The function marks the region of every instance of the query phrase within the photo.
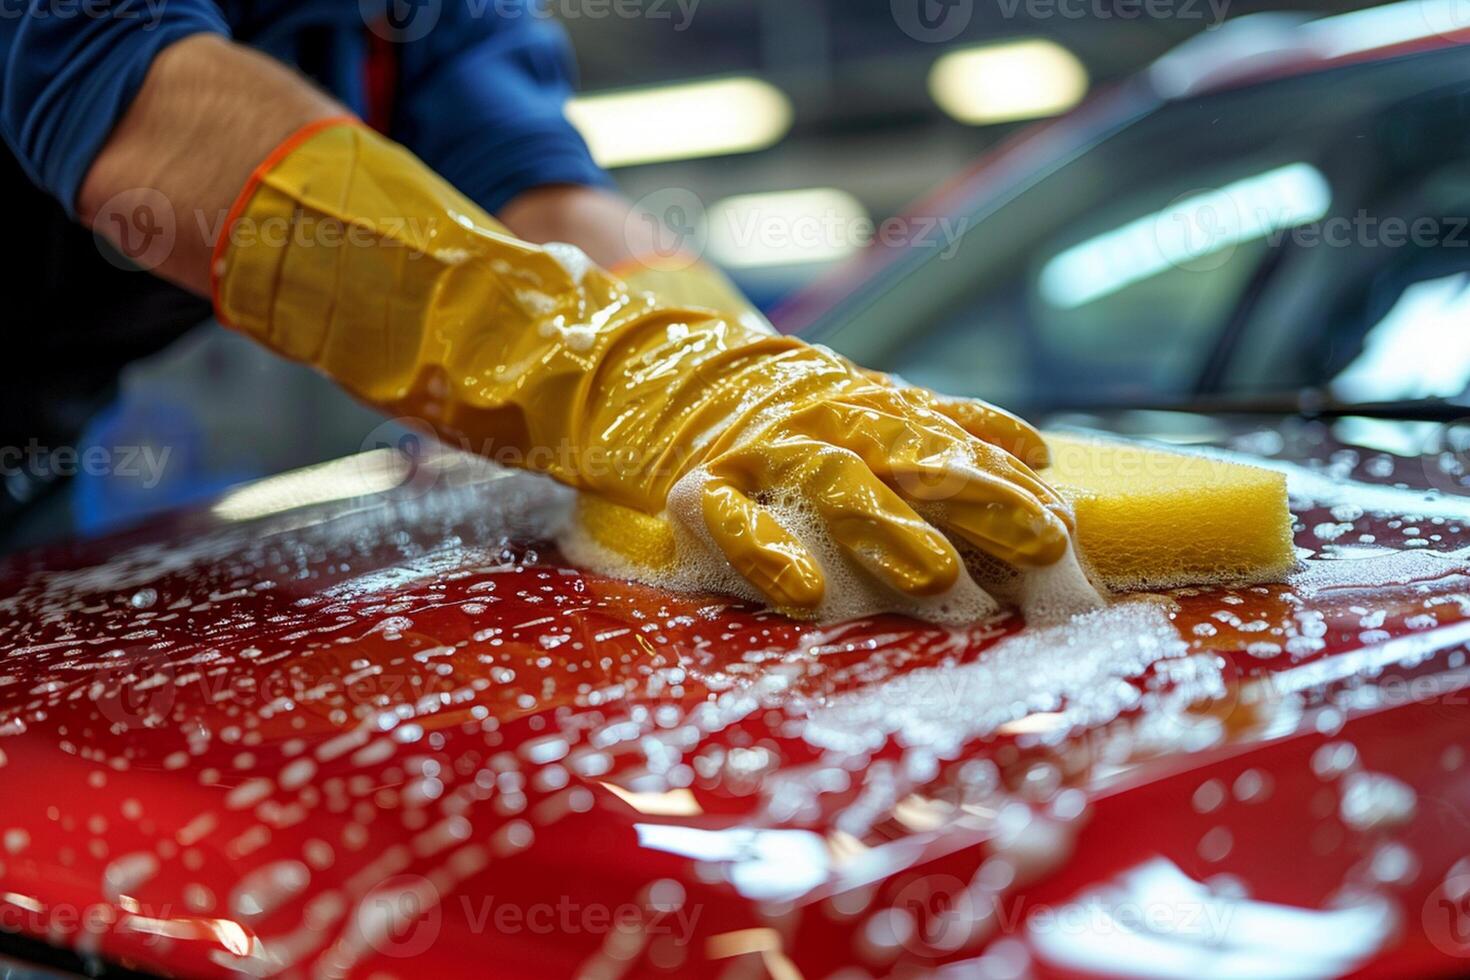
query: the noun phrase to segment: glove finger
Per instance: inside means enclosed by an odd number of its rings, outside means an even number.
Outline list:
[[[807,440],[792,440],[760,454],[762,486],[795,485],[812,505],[835,542],[870,574],[899,593],[925,597],[947,591],[958,579],[962,565],[954,546],[941,532],[922,519],[902,498],[883,482],[854,453],[841,448]]]
[[[1045,469],[1050,463],[1049,448],[1040,433],[1028,423],[1011,413],[982,401],[936,396],[933,409],[956,422],[971,435],[1012,455],[1032,470]]]
[[[900,460],[890,466],[888,477],[902,496],[925,508],[925,513],[934,523],[999,559],[1015,565],[1048,565],[1063,557],[1074,525],[1070,511],[1063,503],[1053,504],[1005,478],[966,464],[937,466]]]
[[[980,448],[970,446],[949,456],[914,459],[898,453],[886,460],[875,461],[874,470],[894,484],[902,495],[914,501],[929,503],[956,500],[978,503],[996,503],[1030,511],[1042,509],[1052,512],[1070,529],[1075,526],[1070,507],[1057,492],[1021,464],[1014,464],[1000,451],[987,445]]]
[[[871,469],[908,501],[922,507],[936,524],[999,559],[1014,565],[1033,566],[1052,564],[1064,556],[1075,523],[1069,506],[1047,485],[997,447],[981,444],[965,447],[965,452],[952,452],[949,458],[932,455],[916,459],[901,450],[890,455],[878,454],[871,462]],[[868,442],[855,432],[847,441]],[[982,456],[978,463],[966,455]]]
[[[948,418],[974,437],[1005,450],[1033,469],[1043,469],[1050,464],[1049,448],[1038,430],[1015,414],[982,400],[949,396],[911,385],[899,379],[854,366],[854,370],[882,390],[890,392],[907,405],[935,412]]]
[[[1014,565],[1035,566],[1052,564],[1063,557],[1076,524],[1070,508],[1056,492],[1019,461],[997,447],[965,437],[970,440],[945,455],[932,455],[916,459],[901,451],[875,461],[874,470],[891,482],[902,496],[923,506],[936,523],[991,555]]]
[[[774,606],[807,610],[819,605],[826,591],[821,567],[805,548],[768,513],[729,482],[715,480],[706,486],[702,495],[702,507],[706,528],[717,546],[740,575],[756,587]]]
[[[1051,511],[1070,529],[1073,523],[1070,509],[1062,497],[1024,464],[1003,449],[974,438],[950,420],[890,402],[890,393],[876,396],[833,401],[809,409],[790,420],[788,427],[856,453],[867,467],[907,499],[923,503],[957,500],[986,504],[1003,504],[1030,512]],[[883,405],[894,407],[896,411],[881,411]]]
[[[1005,503],[956,499],[933,506],[931,516],[935,522],[985,552],[1009,564],[1020,567],[1036,567],[1054,564],[1064,556],[1070,541],[1070,529],[1051,509],[1018,507]]]

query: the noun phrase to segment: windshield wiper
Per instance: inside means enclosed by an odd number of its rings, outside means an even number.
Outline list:
[[[1322,418],[1362,417],[1392,420],[1446,422],[1470,420],[1470,398],[1427,398],[1364,402],[1345,401],[1316,389],[1298,391],[1241,396],[1197,396],[1185,399],[1142,402],[1095,403],[1070,405],[1060,404],[1047,406],[1052,411],[1098,412],[1119,411],[1158,411],[1216,415],[1291,415]]]

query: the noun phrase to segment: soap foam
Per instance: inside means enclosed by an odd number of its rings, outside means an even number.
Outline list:
[[[541,246],[542,250],[562,267],[574,284],[581,285],[593,265],[592,261],[580,247],[571,244],[560,242],[548,242]]]
[[[984,657],[966,664],[923,667],[812,704],[802,738],[815,747],[848,753],[875,752],[890,738],[904,745],[921,746],[944,757],[958,753],[968,743],[1035,712],[1063,712],[1056,731],[1101,725],[1147,702],[1162,717],[1178,720],[1180,711],[1212,695],[1220,682],[1218,661],[1210,659],[1206,675],[1187,682],[1182,677],[1177,688],[1142,692],[1126,680],[1140,676],[1162,661],[1185,657],[1189,648],[1172,623],[1167,607],[1155,600],[1134,597],[1062,623],[1025,630],[1009,636],[987,649]]]
[[[995,617],[1007,606],[1019,607],[1031,622],[1057,622],[1107,605],[1071,548],[1061,562],[1044,568],[1017,570],[989,558],[964,542],[955,542],[967,566],[954,586],[944,593],[929,597],[906,596],[878,581],[834,541],[819,517],[794,494],[785,494],[762,504],[776,521],[799,541],[819,563],[826,581],[825,597],[813,614],[819,622],[835,622],[894,612],[929,622],[951,625],[972,623]],[[672,530],[674,559],[659,567],[641,564],[597,541],[575,520],[557,540],[562,553],[576,565],[601,573],[681,592],[709,591],[728,594],[756,603],[766,603],[765,597],[730,565],[705,528],[700,497],[708,475],[697,469],[681,479],[670,492],[667,510],[659,517]]]
[[[1049,566],[1021,569],[1006,564],[966,542],[954,540],[970,576],[988,593],[1006,605],[1021,610],[1029,625],[1048,626],[1067,622],[1079,615],[1107,607],[1109,590],[1090,570],[1083,555],[1070,543],[1061,560]]]

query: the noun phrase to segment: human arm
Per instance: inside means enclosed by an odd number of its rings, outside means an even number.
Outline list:
[[[209,295],[212,256],[230,208],[252,172],[288,135],[313,122],[346,116],[346,110],[297,73],[269,57],[217,35],[199,34],[173,44],[158,55],[137,95],[86,175],[77,198],[78,217],[127,252],[129,221],[138,208],[166,201],[174,243],[152,271],[200,295]]]

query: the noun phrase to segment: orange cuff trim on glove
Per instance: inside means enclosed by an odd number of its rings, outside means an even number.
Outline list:
[[[643,252],[622,260],[606,268],[610,274],[623,280],[646,270],[677,271],[701,264],[700,256],[681,250],[669,255],[665,255],[655,252]]]

